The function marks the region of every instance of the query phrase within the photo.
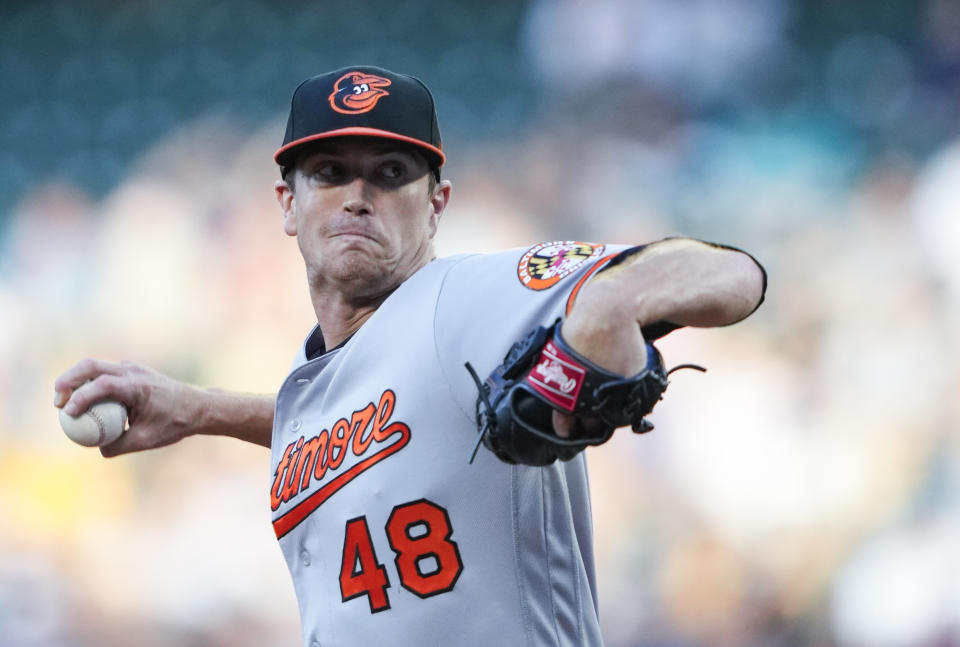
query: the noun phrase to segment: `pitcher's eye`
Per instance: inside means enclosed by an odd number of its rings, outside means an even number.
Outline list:
[[[396,163],[389,163],[382,165],[380,171],[382,176],[387,179],[395,180],[403,177],[405,170],[402,164]]]
[[[342,178],[344,174],[343,166],[332,162],[319,164],[312,170],[312,175],[324,181],[334,181]]]

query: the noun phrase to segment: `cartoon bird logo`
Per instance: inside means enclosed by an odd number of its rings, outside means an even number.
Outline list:
[[[329,97],[330,106],[336,111],[343,114],[358,114],[370,111],[380,99],[390,94],[384,89],[392,84],[390,80],[376,75],[353,71],[345,74],[338,79],[334,85],[333,92]]]

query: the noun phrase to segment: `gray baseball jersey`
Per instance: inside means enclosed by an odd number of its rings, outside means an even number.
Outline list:
[[[475,415],[476,387],[463,364],[469,361],[483,377],[501,362],[510,345],[535,326],[547,324],[562,316],[582,283],[623,247],[561,241],[487,255],[464,255],[432,261],[400,286],[344,345],[308,359],[323,342],[317,328],[310,334],[278,394],[272,442],[271,502],[274,527],[293,579],[300,608],[305,645],[323,647],[369,645],[463,646],[518,645],[531,647],[603,645],[597,615],[590,501],[584,456],[541,467],[507,465],[482,447],[473,465],[467,465],[477,434]]]

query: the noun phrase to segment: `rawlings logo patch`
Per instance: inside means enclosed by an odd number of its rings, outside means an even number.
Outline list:
[[[550,402],[568,411],[574,410],[580,390],[586,377],[586,370],[577,364],[571,357],[559,349],[552,341],[548,341],[543,348],[539,360],[527,377],[527,382],[539,393]]]
[[[555,383],[557,388],[565,394],[569,394],[577,385],[577,379],[567,376],[561,363],[557,361],[546,358],[536,367],[536,371],[541,376],[543,384],[547,385],[551,382]]]
[[[328,99],[331,106],[335,111],[344,114],[360,114],[372,110],[379,100],[390,94],[384,89],[392,84],[390,80],[376,75],[354,71],[343,75],[334,84],[333,92]]]
[[[602,254],[605,246],[592,243],[569,241],[558,241],[539,244],[527,250],[521,258],[518,267],[518,277],[522,284],[531,290],[543,290],[551,287],[589,260]]]

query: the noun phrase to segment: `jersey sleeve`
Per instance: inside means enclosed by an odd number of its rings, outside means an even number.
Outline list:
[[[480,378],[484,378],[501,362],[512,344],[536,326],[546,326],[563,317],[576,299],[576,295],[588,279],[629,246],[573,242],[554,242],[489,254],[466,257],[449,269],[439,290],[434,320],[434,330],[437,358],[453,399],[469,418],[473,419],[477,389],[465,365],[468,361]]]

